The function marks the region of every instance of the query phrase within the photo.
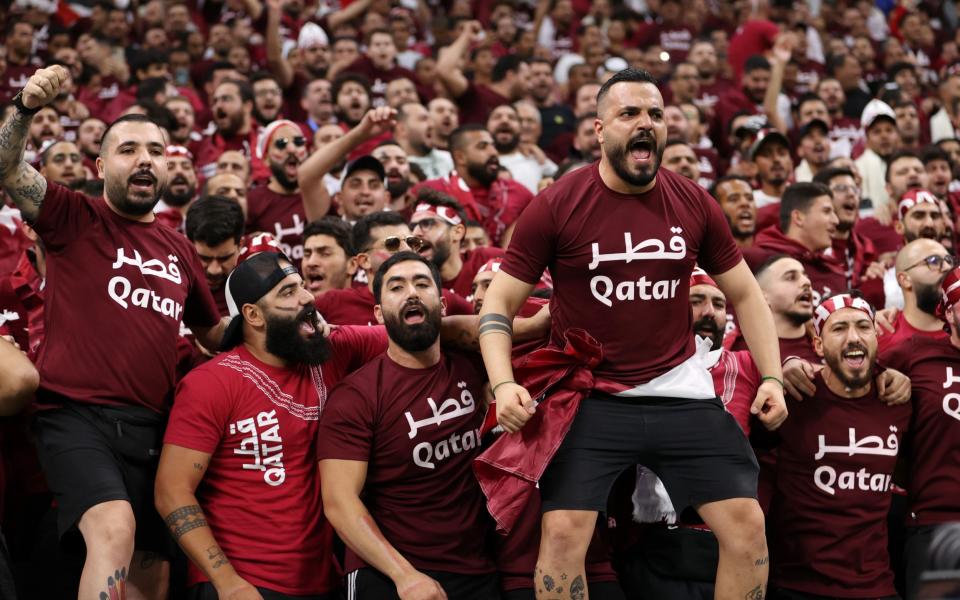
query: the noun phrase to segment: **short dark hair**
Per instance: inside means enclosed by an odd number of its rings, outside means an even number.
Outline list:
[[[336,104],[337,99],[342,88],[347,82],[353,82],[358,84],[363,87],[369,97],[372,95],[371,90],[371,81],[364,75],[357,72],[348,71],[338,75],[332,83],[331,94],[333,103]]]
[[[223,196],[214,195],[198,200],[188,209],[185,222],[185,233],[192,242],[200,242],[212,247],[219,245],[230,239],[239,244],[244,232],[245,217],[239,204],[233,199]]]
[[[431,276],[437,287],[438,293],[442,290],[441,277],[437,266],[417,253],[406,251],[402,251],[394,254],[381,265],[374,276],[373,285],[373,292],[376,304],[381,304],[381,294],[383,282],[385,275],[392,267],[399,263],[411,261],[418,262],[427,266],[430,271]]]
[[[715,181],[709,188],[708,192],[713,199],[717,199],[717,192],[720,185],[732,181],[740,181],[745,183],[752,188],[752,183],[748,178],[740,175],[725,175]]]
[[[216,61],[206,69],[202,82],[205,83],[212,82],[215,72],[221,70],[237,70],[236,66],[232,63],[227,61]]]
[[[148,116],[134,113],[121,116],[108,125],[101,138],[101,147],[100,154],[102,156],[107,146],[108,137],[114,127],[123,123],[150,123],[160,128],[161,126]]]
[[[142,80],[137,87],[136,95],[137,101],[154,101],[158,93],[165,92],[168,81],[161,77],[153,77]]]
[[[478,123],[471,123],[469,124],[463,125],[451,132],[448,138],[448,148],[451,153],[456,150],[461,150],[466,143],[465,139],[467,134],[478,132],[487,132],[485,125]]]
[[[686,140],[679,138],[669,138],[666,142],[664,147],[665,149],[672,146],[681,145],[689,147],[692,149],[692,147]]]
[[[813,92],[806,92],[798,97],[795,104],[795,110],[799,113],[803,105],[809,102],[815,102],[825,103],[823,99],[817,94]]]
[[[419,189],[416,198],[417,203],[425,203],[435,207],[440,206],[449,207],[456,211],[462,222],[466,222],[467,218],[463,206],[451,196],[439,190],[424,186]]]
[[[786,188],[781,198],[780,211],[780,227],[782,232],[787,233],[791,220],[792,211],[808,212],[816,199],[822,196],[833,197],[830,189],[821,183],[807,182],[793,183]]]
[[[845,61],[846,63],[847,54],[829,54],[826,58],[825,66],[828,77],[832,79],[836,78],[836,71],[844,66]]]
[[[848,176],[855,179],[853,171],[848,168],[842,167],[828,167],[820,170],[813,178],[813,182],[829,186],[830,181],[837,177]]]
[[[917,73],[914,65],[910,63],[905,61],[900,62],[896,63],[889,67],[887,75],[889,80],[893,81],[896,75],[903,71],[907,70],[912,72],[916,77]]]
[[[351,234],[351,243],[355,253],[360,253],[368,250],[373,240],[371,232],[374,228],[390,226],[407,225],[407,221],[400,213],[393,211],[378,211],[362,216],[353,226]]]
[[[308,223],[304,228],[302,236],[304,244],[311,237],[317,235],[326,235],[334,239],[338,245],[342,248],[348,257],[355,255],[351,242],[351,228],[346,222],[339,218],[335,217],[325,217]]]
[[[515,54],[509,54],[498,59],[494,66],[491,75],[491,81],[495,83],[502,81],[506,78],[508,73],[512,71],[515,72],[519,70],[521,64],[526,63],[526,60]]]
[[[244,80],[234,79],[227,79],[222,81],[221,81],[219,85],[232,84],[237,87],[242,103],[251,102],[255,101],[252,87],[250,83]]]
[[[943,149],[936,145],[931,144],[926,146],[921,150],[920,155],[921,159],[925,166],[929,163],[938,160],[942,160],[952,165],[948,154]]]
[[[781,260],[794,257],[783,253],[779,253],[770,256],[763,261],[754,271],[754,277],[758,282],[761,276],[775,264]]]
[[[588,112],[581,116],[576,118],[574,127],[574,131],[578,130],[581,125],[584,121],[590,121],[592,125],[592,123],[596,120],[597,116],[597,112]]]
[[[898,150],[892,154],[886,162],[885,181],[889,183],[891,170],[894,163],[905,158],[914,158],[920,161],[920,157],[917,153],[910,150]]]
[[[616,73],[612,77],[602,84],[598,92],[597,98],[598,105],[614,85],[624,82],[639,83],[648,83],[658,87],[658,82],[648,71],[631,67],[620,71]]]
[[[279,85],[279,81],[275,75],[269,72],[265,71],[256,71],[250,76],[249,81],[251,86],[260,81],[267,80],[273,81]]]
[[[743,73],[748,73],[757,70],[765,70],[770,71],[772,68],[769,61],[762,55],[753,55],[748,57],[744,64]]]

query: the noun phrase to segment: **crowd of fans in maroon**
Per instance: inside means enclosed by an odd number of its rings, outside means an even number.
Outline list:
[[[946,524],[960,520],[960,334],[954,305],[960,293],[955,255],[960,212],[960,15],[952,3],[933,0],[808,2],[633,0],[231,0],[18,0],[1,10],[0,101],[5,122],[19,109],[13,99],[39,68],[61,65],[66,74],[57,96],[32,116],[24,156],[49,182],[39,220],[25,218],[6,195],[0,207],[0,359],[13,381],[20,350],[40,368],[40,392],[7,404],[0,434],[0,524],[6,543],[0,598],[75,597],[85,555],[74,509],[45,477],[30,424],[64,399],[109,410],[136,409],[167,424],[164,443],[204,455],[191,489],[234,572],[266,598],[354,596],[365,565],[336,517],[346,510],[314,466],[318,458],[368,462],[357,492],[385,537],[408,562],[455,590],[440,574],[497,575],[503,598],[533,598],[539,531],[539,499],[507,536],[496,536],[470,465],[497,432],[483,416],[485,374],[476,349],[476,316],[522,213],[538,194],[600,159],[596,96],[602,83],[626,67],[648,70],[660,83],[666,129],[661,167],[697,183],[716,200],[774,315],[788,394],[807,403],[778,435],[761,430],[748,410],[761,380],[737,326],[736,311],[705,272],[689,281],[695,333],[722,349],[710,366],[717,394],[751,440],[761,466],[759,497],[767,519],[772,584],[781,598],[939,598],[924,571],[957,568],[957,557],[936,554]],[[592,598],[712,598],[717,545],[695,514],[676,514],[643,467],[618,479],[586,559]],[[137,266],[141,273],[198,283],[182,303],[142,288],[130,274],[111,279],[105,297],[82,297],[85,259],[59,266],[51,293],[47,262],[69,244],[88,244],[90,256],[105,250],[85,238],[111,217],[69,203],[104,194],[101,140],[116,118],[141,114],[163,130],[167,183],[155,212],[163,233],[126,234],[164,259],[146,261],[119,237],[107,251],[115,269]],[[423,391],[403,368],[382,358],[388,335],[378,324],[378,272],[392,254],[414,251],[438,269],[446,311],[439,335],[445,349],[456,349],[455,413],[472,416],[466,435],[444,425],[449,400],[418,421],[405,405],[364,405],[364,398],[413,397]],[[209,327],[240,309],[227,277],[254,256],[277,253],[303,276],[309,328],[332,329],[330,358],[311,377],[294,381],[241,348],[220,356],[189,329]],[[872,375],[891,374],[874,393],[876,412],[823,399],[817,305],[850,289],[875,309],[877,347],[864,348]],[[118,572],[106,597],[209,598],[197,591],[212,571],[162,530],[141,547],[141,513],[167,519],[180,476],[162,462],[155,497],[136,498],[137,546],[129,574]],[[513,326],[517,358],[546,343],[552,282],[547,270]],[[266,412],[246,390],[228,407],[220,400],[234,391],[209,364],[217,362],[255,385],[277,410]],[[140,313],[174,318],[180,334],[158,333]],[[639,283],[594,292],[594,297],[653,292]],[[326,418],[318,418],[335,383],[345,379]],[[129,308],[124,323],[100,306]],[[450,598],[488,598],[480,592],[447,592]]]

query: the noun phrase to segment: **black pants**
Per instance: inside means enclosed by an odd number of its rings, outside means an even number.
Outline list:
[[[936,527],[935,525],[907,528],[903,553],[903,558],[905,570],[905,595],[908,600],[912,600],[918,597],[921,585],[921,577],[927,566],[929,550]]]
[[[318,595],[298,596],[288,595],[277,592],[261,587],[256,588],[264,600],[337,600],[340,596],[335,592],[330,594]],[[208,582],[192,586],[187,593],[187,600],[220,600],[214,586]]]
[[[715,579],[718,561],[718,545],[715,537],[711,532],[663,525],[649,525],[640,535],[640,541],[628,551],[618,557],[616,566],[624,590],[630,599],[649,600],[710,600],[714,598]]]
[[[425,570],[424,574],[439,582],[450,600],[500,600],[499,579],[494,572],[488,575],[463,575],[445,572]],[[347,600],[399,600],[394,583],[386,576],[372,568],[362,568],[347,575]]]

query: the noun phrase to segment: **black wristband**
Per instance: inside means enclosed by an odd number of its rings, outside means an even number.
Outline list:
[[[11,101],[13,105],[18,111],[26,116],[32,116],[36,114],[42,107],[37,107],[33,109],[30,109],[25,106],[22,101],[22,90],[16,94]]]

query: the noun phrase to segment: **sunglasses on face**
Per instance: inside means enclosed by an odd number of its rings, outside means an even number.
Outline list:
[[[298,147],[302,147],[306,144],[306,139],[302,136],[297,136],[290,138],[282,138],[276,139],[274,143],[274,147],[279,150],[284,150],[292,142],[294,146]]]
[[[944,265],[946,265],[948,269],[953,267],[955,264],[955,260],[953,256],[949,255],[931,255],[905,269],[909,270],[922,265],[926,265],[931,271],[941,271]]]
[[[405,243],[413,252],[417,252],[423,247],[423,240],[415,236],[407,236],[403,237],[395,236],[388,236],[382,242],[382,246],[387,252],[394,253],[400,251],[402,246]],[[372,249],[376,248],[381,244],[373,245]]]

